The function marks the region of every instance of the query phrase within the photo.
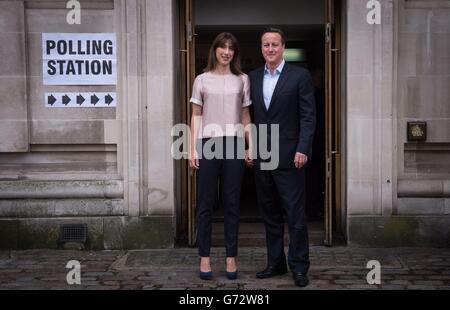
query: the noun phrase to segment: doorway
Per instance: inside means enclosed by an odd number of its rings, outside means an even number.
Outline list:
[[[240,43],[242,68],[245,74],[265,64],[260,49],[260,33],[268,26],[280,28],[286,33],[286,61],[294,65],[303,67],[310,71],[316,87],[317,115],[318,124],[313,149],[314,158],[307,167],[307,201],[306,208],[311,245],[332,245],[333,241],[341,241],[343,228],[341,224],[341,165],[340,138],[341,134],[340,103],[340,59],[341,47],[340,36],[341,20],[340,16],[341,8],[340,1],[329,0],[319,1],[305,1],[279,0],[275,4],[268,1],[266,5],[261,5],[262,1],[229,1],[225,4],[215,0],[180,0],[180,16],[182,83],[183,101],[186,105],[182,110],[185,123],[189,123],[190,107],[188,102],[193,81],[205,68],[210,44],[218,33],[225,31],[233,33]],[[252,169],[246,168],[243,183],[241,201],[240,246],[253,246],[264,245],[264,228],[257,204]],[[184,203],[179,213],[183,218],[179,221],[178,234],[187,235],[180,239],[188,240],[188,245],[195,245],[196,235],[195,223],[196,191],[195,175],[184,163],[183,170],[182,194]],[[223,209],[219,198],[214,213],[213,236],[213,246],[223,246]],[[271,12],[270,17],[264,12]]]

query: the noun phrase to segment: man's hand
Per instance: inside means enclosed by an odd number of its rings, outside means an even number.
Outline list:
[[[302,153],[298,152],[295,155],[294,161],[295,167],[299,169],[303,167],[307,162],[308,160],[308,156]]]

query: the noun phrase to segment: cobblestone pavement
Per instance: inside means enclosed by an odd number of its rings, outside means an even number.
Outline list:
[[[165,289],[234,289],[249,290],[270,289],[281,290],[302,289],[294,286],[290,274],[262,280],[256,278],[254,273],[265,268],[266,257],[265,248],[249,247],[240,249],[238,260],[239,276],[237,280],[227,280],[224,273],[225,263],[225,251],[220,248],[213,248],[212,253],[214,279],[210,281],[203,281],[198,278],[198,263],[197,250],[192,248],[181,248],[158,250],[112,251],[41,250],[11,251],[0,251],[0,290],[17,289],[84,289],[89,290],[146,289],[150,290]],[[304,289],[310,290],[323,289],[426,289],[433,290],[437,289],[450,290],[450,249],[408,248],[373,249],[364,248],[315,246],[310,249],[311,254],[310,285]],[[65,267],[69,260],[78,260],[81,264],[81,285],[68,285],[66,279],[67,274],[70,270]],[[365,266],[372,260],[378,260],[381,264],[381,285],[368,285],[366,278],[370,269]]]

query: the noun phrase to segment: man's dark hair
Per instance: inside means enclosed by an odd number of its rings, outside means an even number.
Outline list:
[[[283,31],[281,29],[270,27],[268,27],[262,32],[260,38],[261,38],[267,33],[278,33],[281,37],[281,41],[284,46],[286,43],[285,35]]]

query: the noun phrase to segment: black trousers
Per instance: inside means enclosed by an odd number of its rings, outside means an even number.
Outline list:
[[[260,208],[264,221],[266,232],[266,241],[268,260],[268,266],[282,266],[286,264],[286,258],[284,250],[284,213],[286,213],[289,231],[289,240],[288,263],[290,270],[294,272],[300,272],[307,274],[310,265],[309,256],[309,247],[308,234],[305,217],[305,168],[300,169],[295,169],[263,170],[255,169],[255,180],[258,204]],[[279,200],[279,204],[276,198],[276,192],[278,192]]]
[[[219,179],[221,180],[222,192],[222,204],[224,208],[224,232],[226,252],[226,257],[237,257],[240,202],[240,196],[242,180],[245,166],[244,159],[237,159],[238,149],[238,138],[232,137],[228,137],[223,140],[223,148],[222,159],[215,158],[211,159],[202,158],[199,160],[198,183],[197,226],[197,244],[200,257],[209,257],[210,255],[213,210],[217,201]],[[226,158],[227,148],[228,143],[233,144],[234,151],[231,158]],[[209,141],[210,144],[211,139],[202,139],[201,143],[202,147]],[[222,143],[222,138],[214,138],[216,143]]]

